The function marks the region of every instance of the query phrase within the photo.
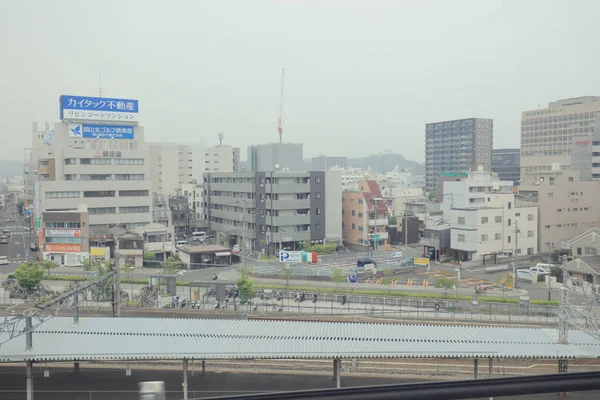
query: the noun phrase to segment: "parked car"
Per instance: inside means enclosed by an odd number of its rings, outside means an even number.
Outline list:
[[[30,244],[30,250],[33,251],[38,251],[39,249],[38,244],[34,242]]]
[[[4,235],[8,237],[11,237],[11,233],[10,230],[4,230],[3,232],[3,236]]]

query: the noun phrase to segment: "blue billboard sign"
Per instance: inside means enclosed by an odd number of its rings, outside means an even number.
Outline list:
[[[30,211],[29,209],[25,209],[25,215],[26,217],[30,217]]]
[[[63,95],[60,98],[60,116],[61,120],[65,120],[84,121],[84,120],[125,122],[137,124],[138,119],[139,107],[138,100],[126,99],[91,97]]]
[[[105,139],[134,139],[134,126],[103,125],[87,124],[71,124],[69,127],[69,136],[75,138]]]

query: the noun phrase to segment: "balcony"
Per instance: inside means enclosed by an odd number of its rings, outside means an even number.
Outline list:
[[[273,200],[272,203],[273,203],[272,208],[276,210],[293,210],[297,209],[310,208],[310,199],[296,199],[294,200]],[[264,200],[265,204],[266,202],[266,207],[269,208],[271,207],[271,200]]]
[[[210,183],[210,190],[215,191],[237,192],[248,193],[255,193],[255,184],[251,183]]]
[[[305,215],[281,216],[276,216],[272,217],[273,219],[273,225],[278,226],[306,225],[310,224],[310,215]],[[265,216],[267,224],[271,224],[271,216]]]
[[[307,183],[289,183],[287,184],[274,184],[273,187],[272,193],[279,194],[304,193],[310,193],[310,185]],[[271,187],[267,183],[266,188],[266,192],[271,194]]]
[[[384,226],[388,224],[388,219],[386,218],[379,218],[375,219],[369,219],[368,224],[370,226]]]

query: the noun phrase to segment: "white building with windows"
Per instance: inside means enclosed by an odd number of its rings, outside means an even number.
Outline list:
[[[456,252],[459,259],[463,261],[472,260],[480,260],[491,257],[495,254],[499,256],[506,256],[513,255],[515,251],[520,255],[533,255],[538,253],[537,237],[538,233],[538,212],[537,207],[516,207],[515,202],[515,194],[513,190],[513,182],[499,180],[497,174],[479,170],[475,172],[470,172],[465,180],[444,182],[444,200],[442,206],[445,221],[449,222],[451,229],[451,249]]]
[[[80,205],[87,206],[90,225],[121,225],[129,229],[133,229],[145,226],[152,222],[152,206],[151,187],[143,127],[133,125],[133,139],[104,139],[77,137],[71,133],[72,124],[64,123],[56,123],[50,137],[37,132],[32,132],[32,148],[36,155],[35,184],[38,188],[35,201],[41,212],[78,210]]]

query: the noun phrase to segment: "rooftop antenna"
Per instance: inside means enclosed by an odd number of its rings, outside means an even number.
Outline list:
[[[280,107],[278,121],[278,127],[279,137],[280,143],[282,143],[283,125],[283,104],[284,84],[285,70],[286,69],[282,68],[281,73],[280,95]]]
[[[223,138],[224,138],[224,134],[223,132],[219,132],[218,134],[219,146],[222,146]]]
[[[102,88],[102,75],[100,71],[99,76],[99,86],[98,88],[99,92],[99,96],[101,99],[104,92]]]

